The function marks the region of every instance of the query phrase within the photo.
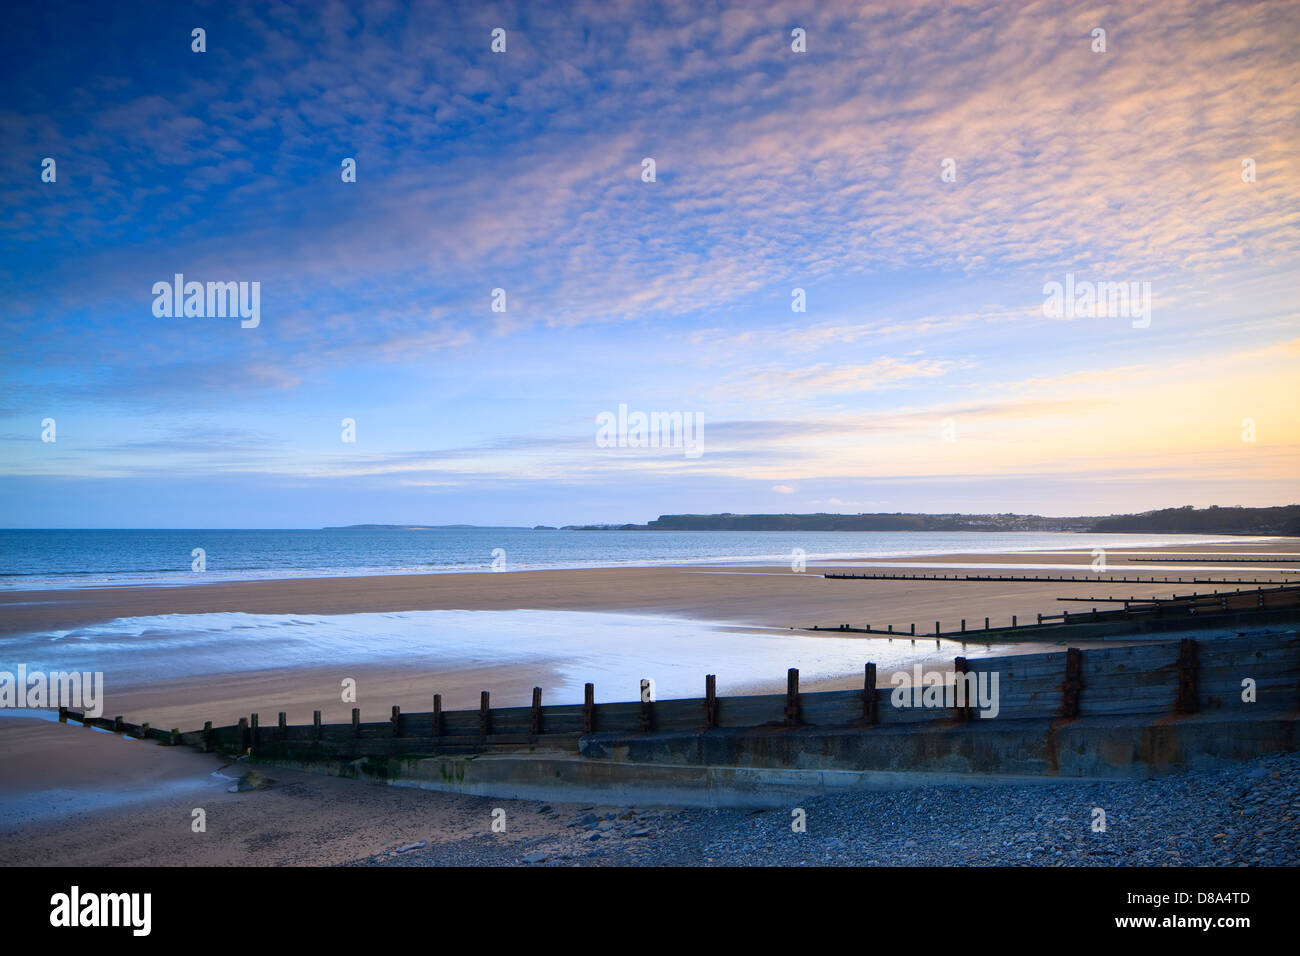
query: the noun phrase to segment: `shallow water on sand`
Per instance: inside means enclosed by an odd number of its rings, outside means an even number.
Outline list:
[[[638,700],[641,678],[653,679],[657,699],[702,696],[705,674],[716,674],[719,694],[733,693],[783,677],[787,668],[798,667],[805,682],[860,672],[868,660],[885,669],[964,654],[958,642],[900,638],[841,637],[632,614],[529,610],[499,611],[427,610],[333,615],[214,613],[121,618],[75,629],[31,633],[0,639],[0,669],[16,672],[19,663],[34,671],[102,672],[109,691],[186,677],[284,668],[400,663],[416,671],[513,664],[551,669],[562,676],[559,702],[579,702],[584,682],[594,682],[598,701]],[[1007,653],[1011,647],[971,645],[965,656]]]

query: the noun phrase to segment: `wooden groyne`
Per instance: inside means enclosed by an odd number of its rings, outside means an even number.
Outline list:
[[[898,706],[893,698],[894,678],[866,662],[859,689],[802,693],[797,669],[788,671],[786,694],[718,697],[714,675],[707,675],[702,698],[595,704],[593,684],[586,684],[583,704],[542,705],[541,688],[534,689],[530,706],[494,708],[485,690],[477,710],[445,711],[435,693],[430,711],[406,714],[395,705],[388,720],[362,722],[357,708],[348,723],[323,724],[318,710],[311,724],[289,724],[283,711],[267,725],[256,712],[231,724],[181,732],[61,710],[60,718],[166,744],[303,764],[375,758],[409,759],[434,755],[525,754],[538,750],[575,754],[600,751],[617,739],[671,739],[737,733],[766,753],[774,736],[824,733],[838,735],[953,724],[977,731],[1029,721],[1039,728],[1092,717],[1135,717],[1146,721],[1220,711],[1248,717],[1270,715],[1291,721],[1300,707],[1300,639],[1293,628],[1274,633],[1083,650],[1071,647],[1057,652],[979,659],[955,658],[948,667],[929,662],[925,667],[946,674],[936,686],[938,706]],[[976,704],[957,695],[957,685],[987,684],[997,674],[996,720],[980,719]],[[1252,700],[1244,700],[1248,680]]]
[[[1167,598],[1133,598],[1080,599],[1102,602],[1124,602],[1122,608],[1053,614],[1037,613],[1034,618],[1021,623],[1019,615],[1012,615],[1009,625],[993,625],[989,617],[970,622],[965,617],[945,630],[941,621],[934,622],[934,629],[918,631],[914,622],[905,630],[893,626],[850,625],[814,626],[807,630],[868,634],[893,638],[902,637],[982,643],[991,643],[1011,639],[1019,641],[1043,638],[1064,628],[1087,628],[1098,636],[1141,635],[1184,628],[1205,628],[1230,624],[1266,623],[1276,619],[1286,619],[1300,611],[1300,585],[1282,584],[1274,587],[1184,595]]]
[[[1118,553],[1116,557],[1121,557],[1130,562],[1167,563],[1202,563],[1209,564],[1214,563],[1231,564],[1300,564],[1300,554],[1290,557],[1265,557],[1253,558],[1236,556],[1230,557],[1223,557],[1213,556],[1194,558],[1190,557],[1130,557]]]
[[[821,575],[827,579],[850,580],[888,580],[1037,583],[1073,582],[1099,583],[1184,584],[1267,585],[1279,583],[1274,579],[1215,578],[1179,577],[1149,578],[1112,576],[1109,571],[1100,571],[1085,575],[1011,575],[888,573],[864,573],[828,572]],[[1282,571],[1271,573],[1288,573]]]
[[[1185,595],[1173,595],[1167,598],[1130,596],[1082,597],[1073,596],[1056,598],[1057,601],[1066,601],[1108,603],[1121,603],[1137,605],[1166,603],[1174,604],[1188,600],[1202,600],[1210,598],[1218,598],[1223,595],[1232,595],[1247,593],[1253,596],[1263,592],[1267,594],[1274,591],[1282,592],[1300,590],[1300,584],[1280,584],[1273,588],[1252,589],[1244,593],[1241,588],[1230,591],[1193,592]]]

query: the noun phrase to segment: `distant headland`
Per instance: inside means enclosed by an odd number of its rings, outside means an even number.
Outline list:
[[[645,524],[565,526],[564,530],[706,531],[968,531],[1188,533],[1259,535],[1300,535],[1300,504],[1264,508],[1216,507],[1197,509],[1189,506],[1122,515],[1062,517],[1009,514],[922,514],[918,513],[830,514],[694,514],[664,515]]]
[[[991,514],[864,513],[855,515],[826,513],[806,514],[689,514],[663,515],[644,524],[616,524],[511,526],[388,524],[362,524],[326,527],[322,530],[385,530],[410,531],[462,530],[609,531],[861,531],[945,532],[962,531],[1207,534],[1300,536],[1300,504],[1258,508],[1212,506],[1202,509],[1186,506],[1125,515],[1053,517],[1007,513]]]

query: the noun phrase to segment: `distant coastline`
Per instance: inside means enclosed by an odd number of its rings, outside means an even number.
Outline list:
[[[330,531],[361,530],[511,530],[538,530],[541,528],[530,528],[526,526],[502,526],[496,525],[482,526],[469,524],[424,525],[411,524],[356,524],[343,526],[324,526],[319,530]]]
[[[1212,506],[1201,510],[1188,506],[1131,514],[1103,516],[1044,516],[1007,513],[995,514],[862,513],[854,515],[827,513],[803,514],[666,514],[646,523],[563,525],[508,526],[388,524],[363,524],[325,527],[321,530],[390,530],[413,531],[459,530],[674,531],[735,531],[964,532],[1153,533],[1176,534],[1267,535],[1300,536],[1300,504],[1259,508]]]
[[[1009,514],[966,515],[958,514],[883,513],[850,515],[836,514],[762,514],[664,515],[646,524],[565,526],[564,530],[677,531],[826,531],[918,532],[933,531],[1135,533],[1254,535],[1300,535],[1300,504],[1265,508],[1217,507],[1198,509],[1188,506],[1127,515],[1058,517]]]

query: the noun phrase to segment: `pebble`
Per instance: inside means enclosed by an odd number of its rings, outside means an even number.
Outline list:
[[[619,810],[610,814],[556,803],[550,832],[532,836],[524,862],[564,859],[583,865],[722,866],[878,865],[1167,866],[1300,865],[1300,754],[1273,754],[1242,764],[1146,779],[968,787],[924,787],[883,791],[848,791],[800,799],[809,823],[806,833],[792,832],[788,807],[764,813],[748,809]],[[520,863],[519,850],[483,835],[369,860],[374,865],[424,865],[511,866]],[[1093,808],[1105,810],[1105,831],[1094,831]],[[602,848],[584,852],[579,842],[599,840]]]

